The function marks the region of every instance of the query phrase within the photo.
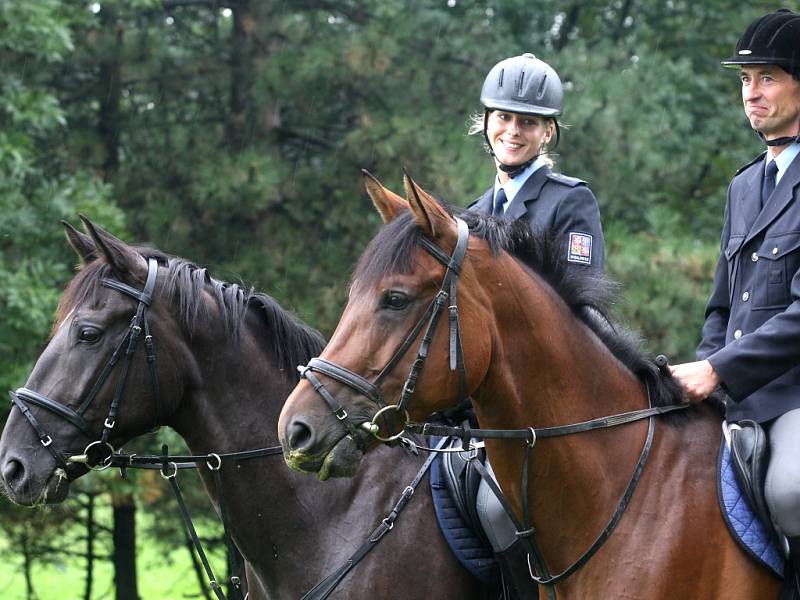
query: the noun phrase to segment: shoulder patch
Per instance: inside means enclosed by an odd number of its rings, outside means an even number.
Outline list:
[[[582,184],[586,184],[585,181],[577,178],[571,177],[558,173],[548,172],[548,178],[559,183],[566,185],[570,187],[575,187]]]
[[[569,241],[567,257],[567,261],[587,265],[592,264],[592,248],[593,236],[588,233],[571,231],[569,234]]]
[[[734,175],[738,175],[756,163],[761,161],[766,154],[766,150],[752,160],[744,165],[738,168]]]

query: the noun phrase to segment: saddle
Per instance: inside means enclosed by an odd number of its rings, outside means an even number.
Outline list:
[[[737,423],[728,425],[730,440],[731,461],[737,481],[748,504],[759,519],[767,526],[772,526],[772,521],[765,500],[764,485],[769,458],[769,448],[764,430],[759,423],[751,420],[742,420]],[[778,540],[777,533],[773,529],[773,533]]]
[[[477,453],[477,459],[484,463],[486,454],[482,444],[477,440],[472,440],[473,445],[480,446],[468,452],[448,452],[443,454],[441,458],[442,477],[448,492],[464,522],[472,529],[476,536],[484,546],[489,546],[489,541],[484,532],[478,515],[477,500],[478,491],[481,481],[481,477],[469,459],[470,453]],[[462,441],[457,438],[451,438],[445,447],[449,449],[462,448]]]
[[[460,562],[482,581],[495,590],[499,584],[502,598],[514,600],[535,600],[538,596],[537,586],[530,576],[526,549],[516,534],[516,528],[500,502],[481,476],[475,464],[479,460],[490,476],[494,476],[481,441],[473,438],[470,450],[443,453],[433,464],[431,470],[431,484],[435,507],[440,527],[452,550]],[[445,444],[444,449],[459,450],[463,447],[461,438],[451,438]]]
[[[764,484],[769,455],[765,433],[759,424],[752,421],[746,421],[730,426],[723,421],[724,438],[721,443],[718,462],[718,494],[722,516],[735,540],[758,562],[778,576],[782,578],[787,551],[785,538],[776,530],[766,505],[764,493]]]

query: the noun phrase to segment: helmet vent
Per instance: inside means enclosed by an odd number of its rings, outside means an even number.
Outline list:
[[[542,76],[539,87],[537,91],[537,99],[542,99],[544,95],[546,88],[547,79],[547,75],[546,73]]]
[[[504,77],[504,69],[501,69],[499,73],[498,82],[498,87],[502,89]]]

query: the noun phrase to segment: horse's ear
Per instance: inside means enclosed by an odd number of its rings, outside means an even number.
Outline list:
[[[407,200],[418,224],[427,236],[433,239],[443,236],[448,231],[455,231],[453,218],[436,198],[424,190],[405,172],[404,182]]]
[[[130,273],[141,276],[146,270],[146,263],[141,255],[131,247],[93,223],[84,215],[79,215],[97,250],[104,257],[113,270],[120,274]]]
[[[401,197],[383,186],[372,174],[367,171],[362,169],[362,173],[366,190],[372,201],[382,218],[384,223],[388,223],[398,216],[401,212],[408,209],[408,203]]]
[[[66,220],[61,221],[64,228],[67,239],[69,243],[76,252],[84,265],[97,259],[97,251],[91,237],[77,230]]]

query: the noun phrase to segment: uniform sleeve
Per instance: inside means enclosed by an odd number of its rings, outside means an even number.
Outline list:
[[[730,227],[728,203],[726,203],[723,230],[721,237],[720,252],[716,267],[713,290],[705,311],[705,319],[702,331],[702,339],[696,351],[698,360],[704,360],[724,347],[730,312],[730,299],[728,262],[725,252],[730,236]]]
[[[567,255],[568,270],[578,270],[591,269],[592,273],[599,277],[603,275],[604,269],[604,240],[598,202],[588,186],[582,184],[567,189],[565,195],[558,204],[557,212],[555,217],[554,228],[565,241],[565,251]],[[581,263],[581,252],[585,258],[585,243],[590,242],[589,262]],[[583,250],[573,250],[575,243],[583,246]],[[591,236],[589,240],[581,236]]]

